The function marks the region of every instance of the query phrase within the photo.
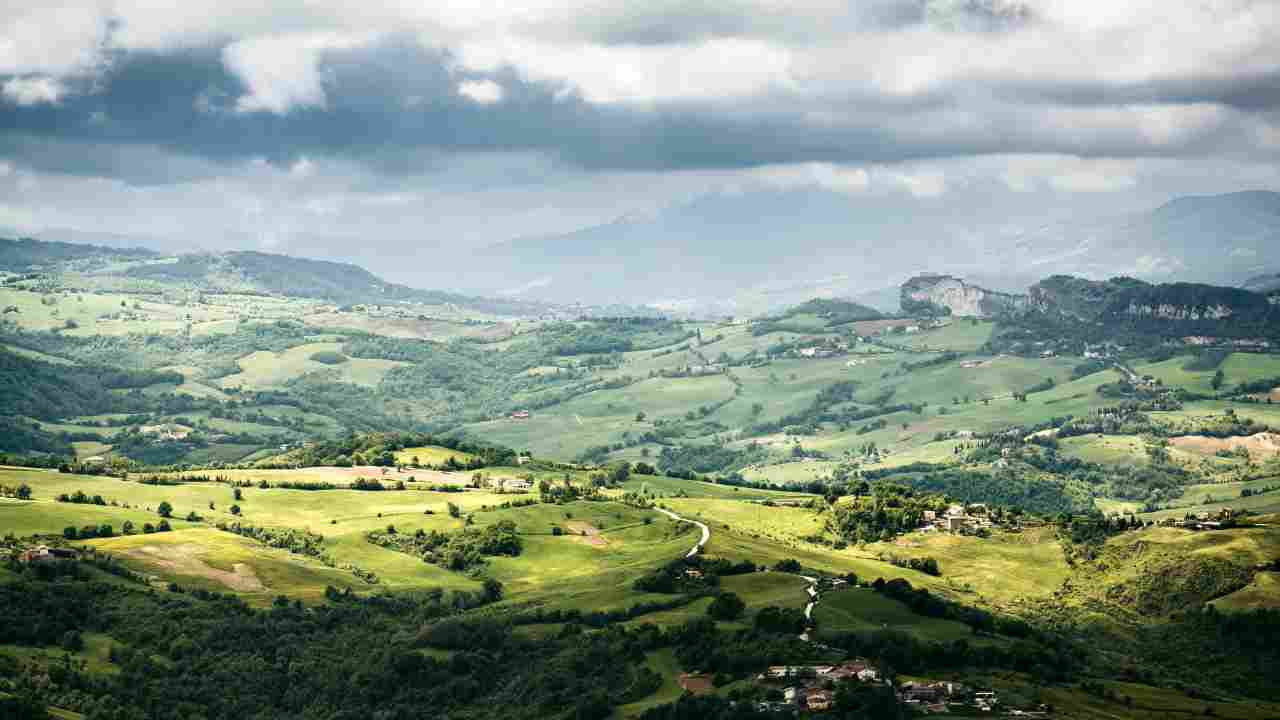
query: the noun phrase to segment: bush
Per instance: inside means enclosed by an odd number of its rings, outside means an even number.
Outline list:
[[[311,360],[328,365],[337,365],[348,362],[349,358],[341,353],[334,351],[319,351],[314,353],[310,357]]]
[[[707,614],[711,617],[718,620],[732,620],[741,616],[745,610],[745,603],[737,594],[730,592],[722,592],[716,596],[708,607]]]

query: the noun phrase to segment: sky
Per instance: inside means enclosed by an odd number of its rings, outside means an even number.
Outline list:
[[[809,191],[933,204],[972,203],[972,187],[989,187],[1001,203],[1035,202],[1050,211],[1088,214],[1154,206],[1175,195],[1280,188],[1280,8],[1275,0],[862,0],[677,0],[487,3],[457,0],[275,0],[0,1],[0,228],[38,235],[59,229],[141,236],[174,250],[238,248],[354,260],[398,280],[441,278],[444,259],[518,237],[566,232],[718,193]]]

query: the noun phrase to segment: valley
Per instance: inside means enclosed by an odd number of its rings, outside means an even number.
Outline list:
[[[970,715],[1007,710],[1065,718],[1153,717],[1162,712],[1262,719],[1280,710],[1265,664],[1274,655],[1280,551],[1280,354],[1274,298],[1232,289],[1045,280],[1024,296],[986,292],[957,278],[924,275],[903,286],[903,311],[889,314],[849,300],[815,299],[763,317],[676,319],[640,309],[566,308],[417,291],[279,256],[164,258],[25,246],[0,286],[0,530],[7,562],[0,571],[7,634],[0,638],[0,676],[21,684],[55,661],[66,665],[47,704],[67,716],[100,717],[128,680],[152,672],[155,697],[229,709],[237,702],[190,675],[213,661],[281,680],[292,663],[318,663],[347,642],[343,673],[371,667],[406,682],[379,691],[403,704],[430,702],[483,715],[527,697],[524,717],[659,717],[686,702],[700,713],[822,711],[823,702],[860,703],[896,718],[939,704]],[[522,668],[487,692],[471,687],[472,668],[495,662]],[[319,673],[298,683],[338,706],[338,683]],[[827,676],[847,662],[878,675],[847,683]],[[291,647],[289,663],[264,662],[266,647]],[[153,618],[173,616],[164,635],[146,630]],[[583,666],[607,667],[603,686]],[[776,666],[809,669],[769,679]],[[293,274],[268,281],[263,266]],[[788,686],[808,695],[787,705]]]

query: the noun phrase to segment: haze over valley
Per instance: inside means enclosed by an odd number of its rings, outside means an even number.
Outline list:
[[[1193,3],[942,0],[525,3],[514,5],[294,2],[156,4],[72,1],[8,6],[0,15],[0,718],[94,720],[397,719],[890,720],[935,716],[1091,719],[1280,718],[1280,336],[1280,14],[1272,3],[1229,0]]]

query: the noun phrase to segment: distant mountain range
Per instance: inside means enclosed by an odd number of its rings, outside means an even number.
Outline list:
[[[75,263],[117,261],[117,265],[101,271],[131,279],[200,289],[208,291],[264,293],[323,300],[338,304],[417,302],[431,305],[452,304],[486,314],[520,316],[538,315],[550,311],[548,304],[524,299],[492,299],[441,291],[420,289],[385,281],[358,265],[256,252],[203,253],[167,256],[145,249],[23,239],[0,239],[0,270],[18,273],[64,270]],[[94,268],[76,267],[94,273]]]
[[[712,195],[650,215],[624,217],[614,222],[560,235],[522,238],[483,249],[475,255],[476,280],[519,297],[654,304],[674,310],[700,309],[744,314],[774,310],[813,297],[848,297],[889,311],[898,295],[897,283],[928,268],[962,275],[968,280],[1006,292],[1021,292],[1039,279],[1057,273],[1101,279],[1125,275],[1156,282],[1177,280],[1237,286],[1280,268],[1280,193],[1261,191],[1177,198],[1153,210],[1100,218],[1035,224],[1023,215],[1020,225],[1034,228],[1011,233],[1000,228],[1000,207],[976,221],[913,198],[856,198],[811,190],[805,191]]]

